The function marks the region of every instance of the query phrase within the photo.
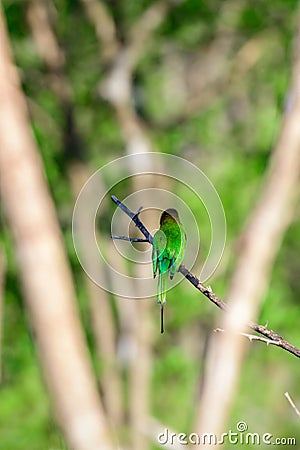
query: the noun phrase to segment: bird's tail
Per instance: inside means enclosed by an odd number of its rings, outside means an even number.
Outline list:
[[[168,286],[168,272],[166,271],[162,273],[159,273],[158,288],[158,303],[163,304],[167,303],[166,302],[166,293]]]
[[[161,333],[164,333],[164,306],[166,302],[166,293],[168,286],[168,272],[166,271],[164,272],[159,274],[158,287],[158,303],[160,304],[161,310]]]

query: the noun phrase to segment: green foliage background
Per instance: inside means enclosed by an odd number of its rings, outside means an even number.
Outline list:
[[[205,49],[216,37],[221,0],[188,0],[171,9],[163,23],[155,32],[136,70],[135,86],[139,94],[137,107],[148,128],[152,141],[160,151],[181,156],[198,165],[213,182],[220,195],[226,213],[228,230],[226,251],[219,271],[210,282],[215,292],[221,297],[225,295],[229,277],[235,262],[238,238],[262,189],[265,170],[281,124],[291,72],[292,47],[298,2],[294,0],[258,0],[242,2],[237,20],[228,25],[235,37],[228,64],[233,64],[238,51],[250,40],[262,38],[262,50],[255,64],[241,76],[231,78],[224,89],[206,106],[184,120],[176,120],[180,107],[162,95],[166,76],[163,70],[165,54],[175,49],[183,58],[188,58],[198,49]],[[7,272],[2,355],[3,379],[0,388],[0,450],[57,450],[67,448],[51,416],[49,402],[41,376],[29,322],[23,306],[17,267],[9,232],[3,223],[1,239],[7,253]],[[45,170],[65,239],[76,284],[80,308],[96,370],[102,371],[97,361],[89,322],[82,270],[74,253],[70,230],[73,202],[66,171],[74,155],[65,154],[63,146],[64,114],[47,81],[47,70],[39,58],[26,22],[27,1],[3,0],[13,49],[31,112],[34,132],[43,158]],[[80,2],[75,0],[54,0],[57,11],[56,32],[67,57],[67,76],[74,90],[75,119],[80,135],[83,161],[95,170],[107,162],[125,154],[125,146],[113,111],[99,96],[97,87],[106,73],[93,29],[86,18]],[[196,391],[199,387],[203,366],[201,358],[195,359],[191,341],[185,342],[184,336],[194,329],[196,337],[203,336],[215,326],[218,311],[184,281],[170,294],[168,331],[162,342],[156,339],[154,368],[152,380],[152,414],[162,422],[178,431],[190,431]],[[295,437],[300,447],[300,422],[285,399],[284,392],[288,391],[300,407],[300,365],[295,357],[279,349],[254,342],[249,349],[228,427],[235,431],[237,422],[243,420],[248,423],[249,431],[261,433],[269,432],[280,437]],[[288,229],[274,266],[271,282],[259,317],[260,324],[268,321],[269,326],[300,348],[299,318],[300,314],[300,239],[299,206],[297,206],[294,223]],[[121,37],[125,35],[134,22],[152,1],[106,1],[115,19]],[[110,205],[107,220],[111,217],[115,205]],[[261,448],[254,445],[240,445],[241,448]],[[203,229],[202,240],[207,230]]]

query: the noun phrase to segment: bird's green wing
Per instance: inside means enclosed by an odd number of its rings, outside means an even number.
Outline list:
[[[158,230],[153,237],[152,261],[153,265],[153,275],[155,279],[158,270],[160,274],[161,273],[161,269],[160,264],[163,258],[163,256],[166,246],[166,237],[163,231],[162,230]]]
[[[153,276],[155,279],[157,272],[157,246],[153,237],[152,257],[153,271]]]
[[[177,271],[178,271],[181,264],[183,260],[186,248],[186,234],[182,225],[179,226],[180,234],[176,240],[176,248],[174,249],[174,253],[172,259],[172,263],[170,269],[170,278],[172,279]]]

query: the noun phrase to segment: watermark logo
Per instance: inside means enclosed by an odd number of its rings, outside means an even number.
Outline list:
[[[145,298],[155,296],[157,284],[153,282],[151,253],[151,245],[137,246],[125,241],[113,240],[113,246],[108,249],[106,244],[111,235],[129,235],[135,230],[130,219],[117,207],[109,221],[110,226],[103,231],[99,226],[103,217],[107,217],[108,204],[111,195],[117,194],[121,201],[133,211],[137,211],[142,206],[141,219],[152,234],[159,228],[159,217],[162,211],[169,208],[176,208],[187,234],[187,243],[184,264],[197,275],[202,282],[206,281],[217,268],[224,249],[226,237],[226,223],[224,211],[219,195],[208,177],[196,166],[187,160],[173,155],[161,153],[140,153],[119,158],[102,167],[91,176],[82,189],[77,199],[73,213],[72,230],[74,246],[81,265],[89,277],[100,287],[118,296],[130,298]],[[201,248],[201,225],[205,220],[209,222],[210,236],[205,235],[205,242],[210,242],[206,256],[199,259]],[[147,213],[156,217],[156,228],[147,224]],[[130,264],[143,267],[142,272],[129,270]],[[182,277],[176,276],[170,284],[170,288],[181,281]],[[129,278],[134,279],[134,287],[131,291]]]
[[[167,428],[157,436],[158,443],[162,446],[183,445],[201,445],[212,446],[225,444],[250,446],[251,449],[253,445],[267,445],[296,446],[296,437],[276,437],[271,433],[267,432],[262,434],[248,431],[248,427],[247,423],[243,421],[239,421],[236,425],[236,430],[229,430],[218,437],[218,436],[213,433],[206,433],[200,434],[193,432],[188,434],[184,433],[178,433],[172,432]]]

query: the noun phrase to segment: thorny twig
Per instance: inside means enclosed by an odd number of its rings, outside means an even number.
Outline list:
[[[251,321],[248,325],[251,329],[266,337],[269,342],[291,353],[300,359],[300,349],[294,346],[281,337],[280,335],[264,326]],[[182,264],[180,265],[179,271],[191,284],[217,306],[224,311],[228,311],[228,305],[217,296],[209,286],[206,286]],[[139,218],[140,208],[136,214],[126,207],[114,194],[111,198],[133,221],[145,237],[147,241],[151,244],[153,243],[153,239],[150,233]],[[130,237],[125,239],[131,241]],[[116,237],[120,239],[122,237]]]
[[[250,342],[255,341],[260,341],[266,343],[268,347],[268,345],[275,345],[279,346],[280,341],[274,340],[269,339],[264,337],[246,333],[239,333],[239,335],[243,336],[249,339]],[[214,331],[218,333],[223,333],[227,331],[221,328],[216,328]]]

